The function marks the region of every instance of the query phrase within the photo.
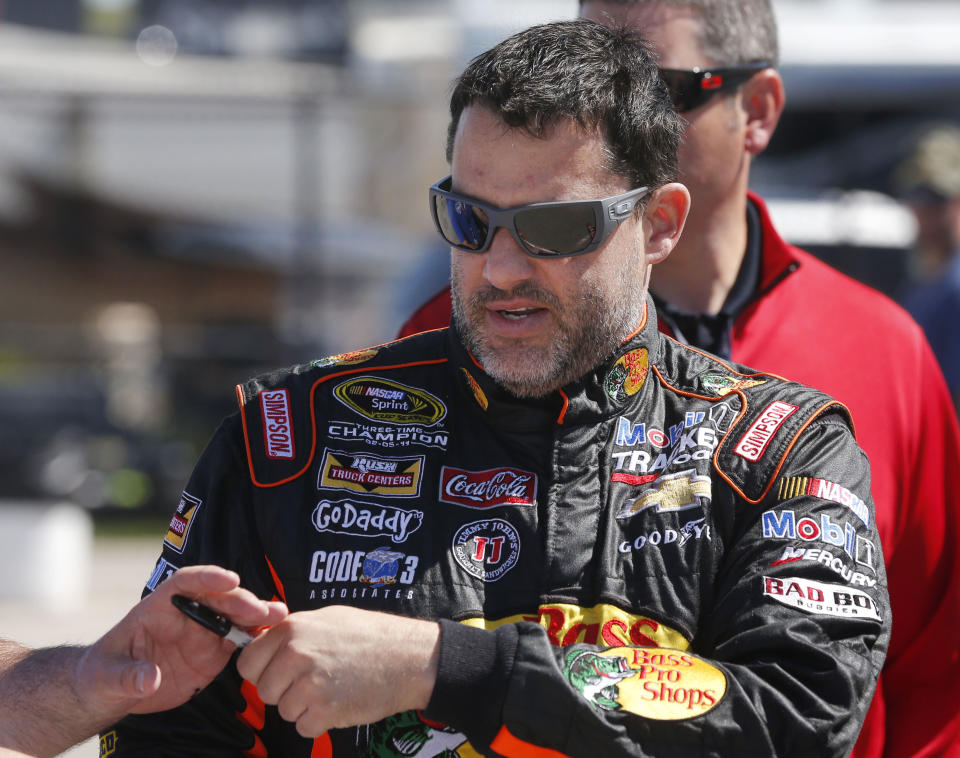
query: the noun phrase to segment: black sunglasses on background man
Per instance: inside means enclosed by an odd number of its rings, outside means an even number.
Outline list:
[[[772,65],[767,61],[759,61],[734,66],[710,68],[697,67],[690,70],[661,68],[660,73],[669,90],[670,96],[677,111],[682,113],[701,106],[717,93],[737,87],[760,71]]]

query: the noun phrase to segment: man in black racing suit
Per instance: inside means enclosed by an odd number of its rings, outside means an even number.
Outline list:
[[[884,658],[890,627],[883,560],[873,522],[868,467],[844,407],[816,390],[720,361],[660,335],[645,290],[651,264],[667,255],[680,233],[688,205],[686,189],[672,181],[679,127],[650,57],[628,33],[577,20],[521,31],[470,63],[453,93],[450,143],[454,179],[431,190],[433,218],[453,250],[454,321],[451,327],[260,377],[237,388],[241,410],[222,424],[190,478],[147,590],[181,566],[212,562],[232,569],[260,597],[283,599],[292,614],[249,644],[213,682],[183,707],[160,714],[128,717],[104,736],[116,755],[344,756],[847,755],[856,738]]]

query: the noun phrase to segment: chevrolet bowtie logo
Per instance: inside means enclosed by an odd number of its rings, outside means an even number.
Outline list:
[[[658,479],[658,486],[644,491],[637,497],[624,503],[616,517],[620,519],[628,518],[649,507],[656,506],[657,512],[678,511],[708,504],[711,498],[711,481],[709,476],[697,476],[694,468],[679,473],[663,476]]]

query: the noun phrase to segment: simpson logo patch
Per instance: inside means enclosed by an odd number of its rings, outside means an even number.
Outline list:
[[[734,452],[739,456],[750,461],[758,461],[764,453],[771,439],[782,424],[794,413],[798,410],[798,406],[780,401],[774,401],[767,406],[758,418],[754,421],[734,448]]]
[[[854,513],[866,526],[870,526],[870,516],[869,509],[864,501],[848,489],[834,482],[814,477],[796,477],[783,477],[778,484],[778,500],[790,499],[804,495],[815,497],[837,503],[846,507]]]
[[[483,509],[501,505],[536,505],[537,475],[525,471],[509,468],[498,468],[477,472],[463,470],[451,467],[443,466],[441,472],[439,501],[471,508]]]
[[[701,715],[711,710],[725,696],[727,685],[722,671],[692,654],[675,650],[625,647],[597,650],[575,648],[566,653],[563,669],[568,680],[595,709],[609,711],[624,710],[653,720],[679,720]]]
[[[645,381],[649,368],[649,360],[647,348],[639,348],[629,352],[619,358],[605,380],[605,388],[608,395],[615,401],[622,402],[634,395],[641,389]]]
[[[402,497],[414,497],[419,495],[424,460],[424,456],[414,456],[399,458],[377,456],[365,453],[357,454],[325,449],[318,478],[318,488],[340,489],[368,494]]]
[[[264,431],[266,457],[273,459],[293,459],[295,455],[294,441],[288,389],[261,391],[259,395]]]
[[[456,532],[453,541],[453,554],[459,565],[471,575],[486,582],[493,582],[498,580],[517,564],[521,547],[519,533],[513,525],[503,519],[491,519],[471,522],[464,525]]]
[[[849,618],[866,618],[881,622],[881,616],[874,600],[866,593],[848,586],[825,583],[801,578],[781,578],[763,577],[764,585],[764,595],[770,597],[780,603],[813,614],[835,616]]]
[[[166,535],[163,542],[177,552],[182,553],[184,548],[196,515],[202,503],[200,499],[195,497],[184,491],[175,513],[172,518]]]
[[[678,511],[699,507],[707,508],[712,497],[711,480],[709,476],[697,474],[695,468],[674,474],[661,476],[657,480],[657,486],[643,491],[636,497],[626,501],[617,513],[617,519],[627,519],[648,508],[655,507],[657,512]]]
[[[358,414],[375,421],[399,424],[418,424],[428,426],[438,423],[446,414],[446,406],[437,398],[424,390],[379,377],[363,376],[343,382],[334,389],[334,394],[339,401]]]

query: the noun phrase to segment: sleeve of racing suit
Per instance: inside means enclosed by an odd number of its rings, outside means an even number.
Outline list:
[[[882,680],[887,713],[896,715],[886,720],[885,755],[895,758],[924,754],[945,755],[953,748],[960,752],[960,586],[960,515],[955,494],[960,491],[960,449],[956,415],[944,380],[931,349],[924,338],[919,335],[914,386],[918,389],[907,397],[900,396],[900,402],[911,402],[910,413],[916,428],[910,458],[901,463],[903,474],[895,530],[886,543],[890,592],[897,620]]]
[[[605,648],[581,644],[552,648],[542,627],[532,624],[507,625],[491,632],[444,623],[438,681],[426,714],[463,732],[475,747],[501,755],[586,756],[845,756],[851,751],[872,695],[889,640],[890,619],[883,562],[873,523],[868,464],[844,422],[834,416],[818,419],[802,435],[764,499],[755,506],[737,498],[731,505],[739,514],[723,538],[723,559],[713,581],[704,585],[699,627],[689,651],[635,647]],[[829,499],[807,495],[824,481]]]
[[[203,453],[187,484],[163,543],[161,556],[144,592],[149,592],[172,571],[189,565],[216,564],[235,571],[240,575],[242,585],[264,599],[274,599],[275,591],[253,523],[249,492],[250,480],[242,453],[240,423],[237,416],[230,416],[219,428]],[[114,747],[116,756],[202,755],[238,757],[255,746],[258,738],[249,724],[258,722],[251,714],[257,707],[241,689],[242,682],[232,660],[222,673],[206,688],[181,707],[157,714],[129,716],[104,733],[100,741]]]

